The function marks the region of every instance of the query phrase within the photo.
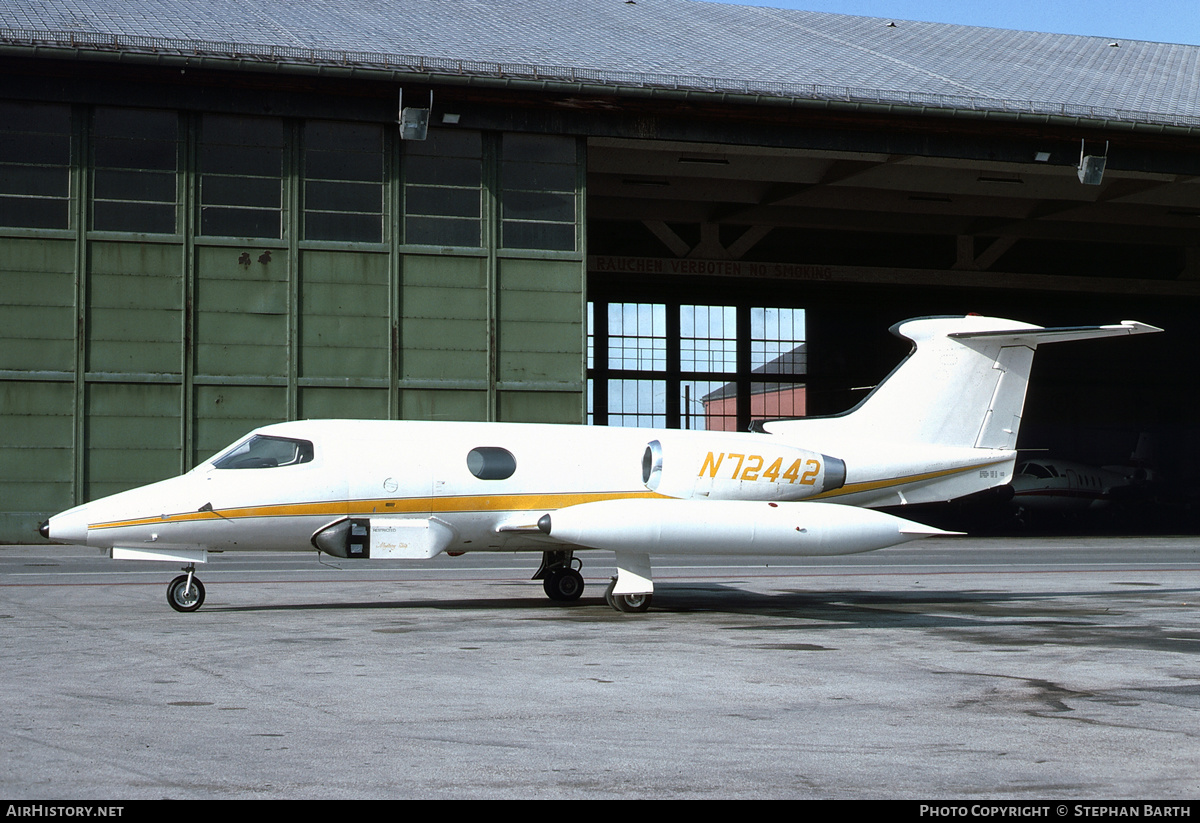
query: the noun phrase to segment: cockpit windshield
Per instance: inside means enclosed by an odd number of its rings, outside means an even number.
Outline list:
[[[313,445],[310,441],[262,435],[255,435],[215,461],[212,465],[217,469],[240,469],[269,468],[301,464],[313,461]]]
[[[1028,462],[1017,467],[1015,474],[1024,474],[1043,479],[1050,479],[1059,476],[1052,466],[1044,466],[1040,464],[1032,462]]]

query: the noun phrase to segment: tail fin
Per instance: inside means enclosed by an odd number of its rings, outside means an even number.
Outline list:
[[[1057,328],[1046,328],[1009,320],[972,315],[963,317],[936,317],[907,320],[892,327],[891,332],[914,342],[913,352],[853,410],[836,419],[838,433],[858,438],[901,443],[1011,450],[1015,448],[1033,355],[1039,343],[1043,343],[1158,332],[1162,329],[1128,320],[1118,325]],[[776,421],[763,426],[770,433],[786,434],[790,421]]]

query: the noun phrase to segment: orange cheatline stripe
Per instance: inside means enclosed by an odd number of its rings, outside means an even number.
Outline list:
[[[555,509],[587,502],[621,499],[651,499],[664,497],[655,492],[625,492],[559,493],[403,498],[278,504],[201,512],[190,512],[90,524],[89,529],[104,529],[192,521],[293,516],[344,516],[360,514],[431,513],[484,511],[515,511],[537,509]]]
[[[294,516],[338,516],[403,513],[442,513],[484,511],[552,510],[589,502],[623,499],[670,499],[655,492],[614,492],[553,493],[427,497],[293,503],[246,507],[208,512],[189,512],[91,524],[88,529],[106,529],[168,523],[223,519],[239,519]],[[964,467],[854,484],[816,495],[811,500],[827,499],[909,483],[919,482],[979,469],[1006,462],[999,460]]]
[[[816,495],[813,499],[819,499],[842,496],[861,492],[878,490],[908,483],[920,482],[981,469],[991,466],[1008,462],[1007,458],[958,468],[948,469],[900,477],[847,485],[838,489]]]

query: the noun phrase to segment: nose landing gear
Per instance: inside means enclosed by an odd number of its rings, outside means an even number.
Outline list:
[[[205,598],[205,589],[199,578],[195,577],[195,569],[193,564],[182,569],[187,573],[174,578],[167,588],[167,600],[169,605],[178,612],[193,612],[200,608]]]

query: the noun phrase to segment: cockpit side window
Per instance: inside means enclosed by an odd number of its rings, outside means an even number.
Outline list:
[[[312,461],[314,452],[311,441],[261,435],[255,435],[213,463],[215,469],[233,469],[272,468],[282,466],[296,465]]]

